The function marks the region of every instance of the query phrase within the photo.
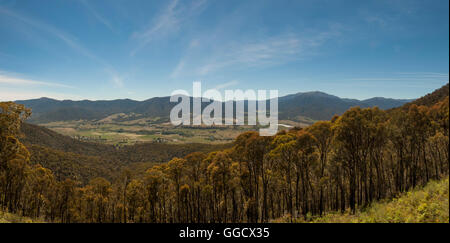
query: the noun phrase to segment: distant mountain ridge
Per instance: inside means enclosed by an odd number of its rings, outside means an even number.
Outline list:
[[[56,121],[81,120],[95,120],[102,119],[113,114],[122,113],[132,113],[139,114],[144,117],[169,117],[170,111],[177,103],[170,103],[170,97],[156,97],[142,101],[137,101],[129,99],[122,99],[105,101],[105,100],[94,101],[86,100],[79,101],[65,100],[61,101],[49,98],[45,98],[14,101],[32,109],[33,115],[29,121],[33,123],[44,123]],[[389,109],[401,106],[413,100],[394,99],[379,97],[364,100],[350,99],[342,98],[322,92],[314,91],[293,94],[281,97],[279,97],[279,119],[299,121],[304,119],[315,120],[327,120],[336,115],[340,115],[348,109],[355,106],[366,107],[370,107],[377,106],[382,109]]]
[[[350,108],[356,106],[364,108],[377,106],[382,109],[388,109],[401,106],[406,103],[410,102],[413,100],[399,99],[394,99],[378,97],[364,100],[350,99],[342,98],[322,92],[316,91],[313,92],[299,93],[282,97],[279,98],[279,103],[280,119],[297,120],[299,116],[307,117],[316,120],[329,120],[335,115],[340,115]]]

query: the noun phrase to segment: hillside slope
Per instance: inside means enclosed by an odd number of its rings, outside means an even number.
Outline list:
[[[115,152],[114,146],[101,144],[86,142],[79,141],[68,136],[63,135],[41,126],[36,125],[27,123],[23,123],[21,127],[21,131],[23,135],[20,139],[27,147],[33,145],[37,145],[66,152],[77,153],[90,156],[99,156]]]
[[[405,105],[404,107],[407,108],[411,105],[414,104],[418,105],[431,106],[444,99],[444,98],[449,96],[449,83],[447,83],[447,84],[429,94],[426,95],[416,100],[406,104]]]
[[[353,215],[348,213],[343,214],[337,213],[331,213],[319,218],[314,218],[309,221],[300,219],[295,222],[333,223],[449,223],[449,178],[439,181],[431,181],[423,188],[412,190],[390,201],[383,201],[375,203],[367,209],[360,211]]]
[[[75,153],[88,156],[100,156],[106,158],[113,158],[118,159],[127,163],[152,161],[159,162],[163,162],[169,160],[173,157],[183,157],[189,153],[197,151],[206,152],[229,148],[232,144],[176,144],[154,143],[144,143],[127,146],[121,148],[117,148],[111,145],[80,141],[60,134],[44,127],[27,123],[23,123],[21,129],[23,135],[20,140],[28,147],[32,145],[36,145],[60,151]]]
[[[41,165],[52,170],[58,179],[63,180],[67,178],[78,180],[85,184],[95,177],[103,177],[111,180],[117,176],[123,169],[129,167],[133,168],[132,164],[137,163],[160,163],[165,162],[175,157],[183,157],[192,152],[204,152],[206,153],[231,147],[231,144],[175,144],[145,143],[127,146],[120,148],[109,145],[79,141],[55,132],[43,127],[27,123],[23,123],[21,127],[22,135],[20,139],[31,153],[31,163]]]

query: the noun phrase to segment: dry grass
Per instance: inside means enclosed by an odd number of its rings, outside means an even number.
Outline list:
[[[330,213],[322,217],[309,218],[308,220],[300,219],[295,219],[294,222],[304,223],[308,222],[317,223],[449,223],[449,178],[439,181],[431,181],[425,187],[412,190],[390,201],[374,203],[371,207],[363,211],[360,211],[355,214],[351,214],[348,212],[343,214],[339,213]],[[275,220],[275,222],[290,222],[290,217],[285,217],[280,219]]]
[[[29,217],[22,217],[15,214],[8,213],[6,212],[0,211],[0,223],[41,223],[45,221],[42,221],[38,220],[27,218]]]

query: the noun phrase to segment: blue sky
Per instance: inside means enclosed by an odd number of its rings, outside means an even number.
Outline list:
[[[383,0],[368,1],[306,0],[217,0],[115,1],[111,0],[17,1],[0,0],[0,100],[28,99],[45,96],[60,99],[106,99],[129,98],[141,100],[157,96],[167,96],[177,89],[192,90],[192,81],[202,81],[203,88],[238,89],[278,89],[280,95],[319,90],[342,97],[363,99],[378,96],[397,98],[416,98],[444,85],[449,80],[449,1]]]

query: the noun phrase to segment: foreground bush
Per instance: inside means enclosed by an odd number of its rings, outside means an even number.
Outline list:
[[[327,223],[449,223],[449,178],[439,181],[433,181],[427,184],[427,186],[421,189],[416,189],[408,192],[388,202],[383,202],[375,203],[366,210],[362,210],[354,214],[346,213],[342,214],[338,213],[331,213],[322,217],[310,219],[308,222]],[[294,222],[307,222],[303,219],[298,219]]]
[[[40,221],[29,219],[31,218],[26,217],[22,217],[15,214],[8,213],[6,212],[0,211],[0,223],[36,223],[40,222]]]

